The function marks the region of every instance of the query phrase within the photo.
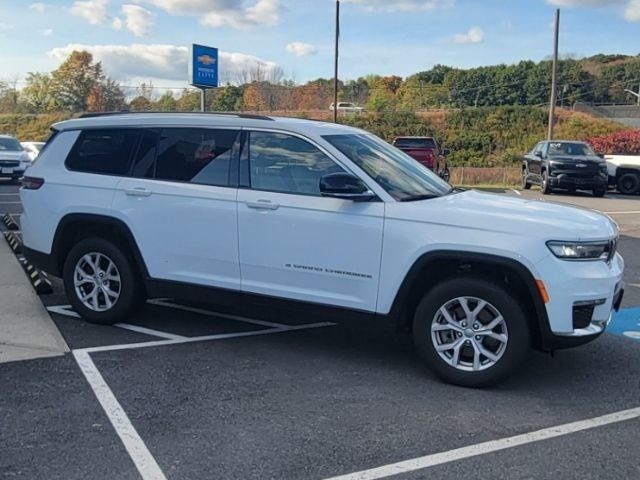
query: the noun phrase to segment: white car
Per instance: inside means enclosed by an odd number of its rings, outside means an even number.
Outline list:
[[[24,179],[20,197],[25,210],[21,220],[25,254],[36,266],[63,278],[68,299],[80,315],[91,322],[109,324],[126,319],[147,297],[166,297],[206,301],[233,308],[256,303],[260,312],[270,303],[332,315],[394,321],[398,330],[412,332],[416,347],[431,368],[444,380],[469,387],[495,383],[514,370],[531,346],[548,351],[589,342],[602,333],[623,296],[623,259],[616,251],[618,228],[610,218],[594,211],[470,191],[458,191],[404,153],[366,131],[330,123],[294,119],[238,115],[150,114],[140,113],[74,119],[54,125],[54,135]]]
[[[365,108],[357,106],[355,104],[348,102],[338,102],[337,107],[338,112],[349,113],[362,113]],[[334,111],[334,102],[330,106],[330,111]]]
[[[640,155],[607,155],[605,158],[607,165],[609,184],[617,187],[618,191],[624,194],[631,195],[640,193]]]
[[[23,173],[30,164],[30,160],[28,155],[17,140],[13,137],[8,135],[0,135],[0,178],[8,178],[15,181],[22,177]]]
[[[34,161],[38,155],[43,146],[44,146],[45,142],[21,142],[21,145],[29,157],[30,161]]]

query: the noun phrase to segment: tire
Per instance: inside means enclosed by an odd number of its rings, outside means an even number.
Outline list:
[[[593,192],[593,196],[597,198],[601,198],[605,196],[606,192],[606,189],[602,188],[598,188],[600,189],[594,189]]]
[[[484,387],[498,383],[513,373],[526,356],[530,346],[530,333],[526,317],[520,306],[520,301],[502,286],[487,280],[474,277],[462,277],[447,280],[436,286],[425,295],[417,307],[413,322],[413,339],[418,352],[435,374],[446,382],[466,387]],[[479,307],[478,299],[488,303],[477,314],[477,320],[467,319],[473,323],[462,326],[464,312],[460,298],[467,298],[467,308],[472,311]],[[503,322],[490,332],[501,336],[506,342],[496,340],[485,333],[477,335],[486,326],[498,318],[495,314],[502,315]],[[435,349],[438,345],[462,342],[462,346],[458,347],[458,358],[454,359],[455,349],[439,352]],[[449,324],[441,313],[445,307],[459,330],[447,329]],[[495,362],[480,352],[477,345],[496,357]],[[457,359],[457,366],[452,365]],[[477,355],[478,363],[474,362]]]
[[[550,186],[549,181],[548,174],[546,170],[545,169],[542,173],[542,177],[541,190],[542,194],[547,195],[552,193],[552,189]]]
[[[446,167],[440,171],[440,176],[444,181],[449,182],[450,178],[450,171],[448,167]]]
[[[640,173],[627,172],[629,173],[625,173],[618,178],[617,185],[619,192],[623,194],[632,195],[640,192]]]
[[[88,238],[82,240],[74,246],[66,257],[63,268],[63,278],[65,291],[69,301],[78,314],[89,322],[106,325],[114,324],[127,318],[145,301],[144,293],[140,286],[141,282],[133,260],[127,255],[122,247],[110,241],[98,238]],[[83,301],[79,295],[89,293],[98,289],[95,296]],[[97,280],[103,277],[102,284],[115,295],[107,295],[107,291],[101,287],[96,287]],[[74,282],[75,278],[81,278],[81,284],[76,288]],[[99,264],[97,273],[91,264]],[[84,273],[84,279],[79,271],[79,267]],[[109,261],[114,266],[115,270],[109,266]],[[106,298],[111,303],[109,307]],[[92,262],[87,262],[86,257]]]
[[[523,167],[522,174],[522,187],[525,191],[530,189],[532,185],[528,180],[528,169],[524,168]]]

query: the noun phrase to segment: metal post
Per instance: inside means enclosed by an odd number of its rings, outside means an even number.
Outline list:
[[[339,18],[340,12],[340,0],[336,0],[336,4],[335,45],[334,68],[334,98],[333,119],[334,123],[337,123],[338,113],[338,69],[339,47],[339,40],[340,22]]]
[[[201,112],[205,112],[206,89],[205,88],[201,88],[200,91],[201,91],[200,102],[200,106]]]
[[[558,56],[559,36],[560,14],[560,9],[556,9],[555,26],[554,49],[552,67],[552,83],[549,114],[548,133],[548,140],[553,140],[554,134],[555,118],[555,109],[557,101],[557,72]]]

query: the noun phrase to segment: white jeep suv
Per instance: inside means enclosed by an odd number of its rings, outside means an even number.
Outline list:
[[[468,386],[484,386],[504,378],[523,359],[530,346],[547,351],[588,342],[602,333],[622,297],[623,259],[616,252],[618,228],[607,216],[589,210],[455,189],[401,151],[365,131],[331,123],[244,115],[190,114],[118,114],[75,119],[55,124],[52,138],[25,175],[21,196],[24,209],[22,224],[26,256],[41,269],[63,278],[69,301],[86,320],[107,324],[123,320],[147,298],[162,297],[211,302],[224,309],[271,303],[342,318],[352,315],[392,320],[400,331],[412,332],[417,349],[435,373],[447,381]]]

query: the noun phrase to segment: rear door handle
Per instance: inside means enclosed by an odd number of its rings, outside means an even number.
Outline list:
[[[144,197],[149,197],[152,193],[151,191],[145,188],[144,188],[137,187],[137,188],[124,189],[124,193],[129,196]]]
[[[260,210],[277,210],[280,205],[272,202],[268,200],[258,200],[256,201],[247,201],[246,204],[249,208]]]

